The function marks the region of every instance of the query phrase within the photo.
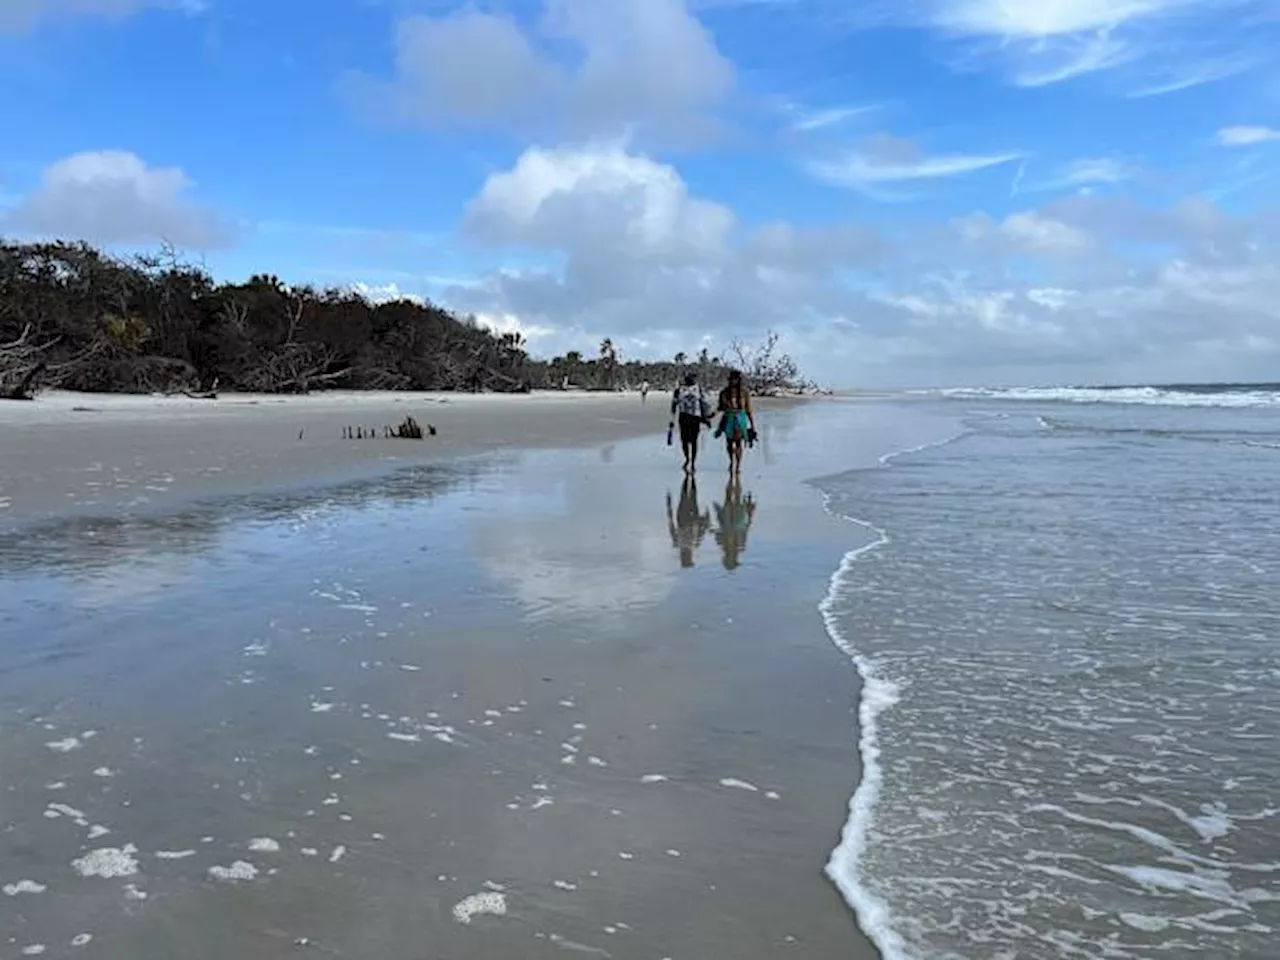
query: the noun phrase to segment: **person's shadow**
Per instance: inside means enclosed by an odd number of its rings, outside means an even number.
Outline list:
[[[681,568],[690,568],[694,566],[694,554],[701,545],[711,527],[710,513],[700,508],[697,497],[696,479],[691,475],[685,475],[678,504],[673,510],[672,494],[668,492],[666,496],[666,510],[669,530],[673,547],[678,551]]]
[[[722,563],[726,570],[735,570],[740,564],[740,556],[746,550],[748,533],[757,508],[755,500],[749,492],[744,495],[739,477],[731,477],[726,487],[723,504],[715,504],[717,527],[715,538],[722,551]]]

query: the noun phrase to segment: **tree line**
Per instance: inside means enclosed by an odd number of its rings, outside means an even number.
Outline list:
[[[244,283],[217,283],[204,268],[185,262],[171,249],[123,260],[82,243],[17,243],[0,240],[0,397],[22,400],[47,387],[96,392],[174,393],[211,397],[219,391],[299,393],[325,389],[431,390],[634,389],[646,382],[656,389],[671,388],[687,370],[696,371],[704,383],[722,378],[730,365],[743,369],[756,390],[766,393],[803,387],[794,361],[778,351],[774,333],[757,347],[731,344],[728,357],[679,354],[664,363],[622,359],[608,338],[592,358],[575,351],[552,359],[532,358],[520,333],[500,334],[431,303],[405,300],[376,303],[349,289],[290,286],[271,275],[256,275]]]

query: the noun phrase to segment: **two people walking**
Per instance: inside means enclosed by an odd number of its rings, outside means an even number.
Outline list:
[[[715,437],[725,437],[730,473],[739,475],[745,448],[756,441],[756,427],[751,396],[745,385],[740,371],[733,370],[728,373],[727,383],[720,392],[714,410],[710,400],[693,373],[686,374],[682,384],[673,393],[671,405],[672,422],[669,428],[669,437],[678,422],[684,462],[684,471],[691,474],[696,470],[700,433],[703,426],[711,426],[716,411],[720,414],[720,421],[715,430]]]

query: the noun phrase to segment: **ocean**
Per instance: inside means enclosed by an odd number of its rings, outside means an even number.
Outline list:
[[[880,467],[816,480],[830,510],[866,534],[835,574],[823,609],[832,639],[856,661],[865,681],[861,706],[864,773],[843,838],[827,869],[887,960],[1022,960],[1026,958],[1274,958],[1280,955],[1280,424],[1280,386],[1228,386],[956,391],[912,395],[904,401],[958,415],[964,427],[949,441],[886,458]]]

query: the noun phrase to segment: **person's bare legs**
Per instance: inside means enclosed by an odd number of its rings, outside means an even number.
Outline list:
[[[693,474],[696,470],[697,456],[698,452],[696,439],[694,442],[682,441],[682,446],[684,454],[684,460],[683,469],[686,474]]]

